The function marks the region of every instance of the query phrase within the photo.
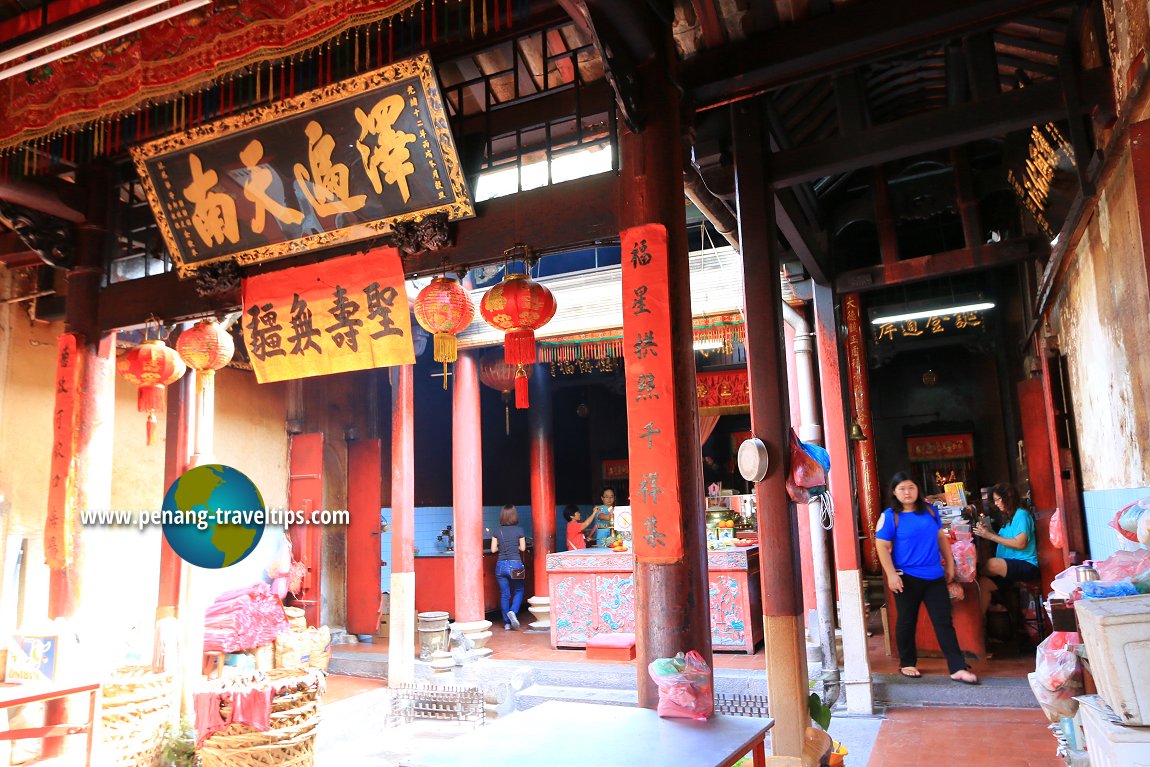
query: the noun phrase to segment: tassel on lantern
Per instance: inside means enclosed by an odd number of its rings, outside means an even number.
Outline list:
[[[517,409],[527,409],[529,406],[529,380],[523,365],[517,367],[515,378],[515,404]]]
[[[447,384],[448,364],[457,361],[458,355],[458,346],[456,336],[450,333],[435,333],[433,337],[434,341],[433,348],[433,359],[443,363],[443,385],[444,391],[448,388]]]
[[[157,422],[156,412],[164,410],[165,406],[165,386],[156,385],[139,386],[137,401],[138,412],[147,413],[146,424],[146,445],[152,445]]]
[[[535,337],[534,331],[529,328],[518,328],[507,332],[505,336],[504,356],[506,364],[521,366],[527,364],[534,364],[537,360]]]

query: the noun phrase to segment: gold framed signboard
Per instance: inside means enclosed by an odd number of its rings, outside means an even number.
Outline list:
[[[474,216],[473,201],[461,168],[430,58],[426,53],[348,80],[132,148],[132,154],[162,236],[182,278],[209,264],[224,261],[249,264],[376,237],[391,230],[391,224],[445,211],[450,221]]]

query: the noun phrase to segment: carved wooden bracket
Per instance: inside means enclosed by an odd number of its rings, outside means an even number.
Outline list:
[[[427,216],[417,222],[407,221],[395,224],[392,236],[393,245],[398,248],[403,256],[412,256],[427,252],[432,252],[453,246],[453,241],[451,237],[446,213],[436,213]]]
[[[218,262],[202,267],[195,272],[195,291],[201,298],[211,298],[220,296],[226,293],[237,291],[240,287],[242,274],[238,266],[232,262]]]
[[[28,249],[36,253],[45,264],[55,267],[66,268],[73,266],[75,254],[72,229],[67,221],[4,201],[0,199],[0,221],[20,237]]]

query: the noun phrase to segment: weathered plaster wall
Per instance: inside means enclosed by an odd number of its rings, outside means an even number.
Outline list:
[[[1052,316],[1052,324],[1058,336],[1060,350],[1067,356],[1084,491],[1150,485],[1150,315],[1147,311],[1148,289],[1142,239],[1137,216],[1137,200],[1129,151],[1125,152],[1100,195],[1097,210],[1078,244]]]
[[[46,620],[48,576],[42,545],[48,483],[55,365],[55,340],[63,325],[31,325],[22,310],[0,307],[0,493],[8,499],[7,533],[28,538],[24,572],[23,624],[30,625]],[[160,530],[88,527],[83,530],[83,590],[78,618],[109,637],[121,636],[120,644],[106,649],[115,654],[126,649],[122,637],[132,637],[141,652],[148,652],[158,584]],[[217,375],[216,459],[248,474],[261,490],[267,505],[286,506],[287,468],[287,440],[284,426],[285,392],[283,385],[259,386],[249,372],[226,370]],[[164,492],[164,441],[161,429],[153,446],[146,446],[144,416],[136,410],[136,389],[117,378],[115,392],[112,504],[113,509],[152,510],[160,508]],[[217,574],[201,575],[197,580],[206,595],[259,580],[281,537],[271,529],[248,561]]]
[[[1103,4],[1105,11],[1108,42],[1113,63],[1115,76],[1114,80],[1116,100],[1120,104],[1125,98],[1129,88],[1130,75],[1140,55],[1144,53],[1150,33],[1150,5],[1144,0],[1108,0]]]

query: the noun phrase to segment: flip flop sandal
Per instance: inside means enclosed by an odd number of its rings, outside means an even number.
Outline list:
[[[903,669],[908,668],[914,668],[912,667],[903,667],[899,669],[900,675],[906,678],[911,679],[922,679],[922,673],[915,668],[916,673],[908,673]]]

